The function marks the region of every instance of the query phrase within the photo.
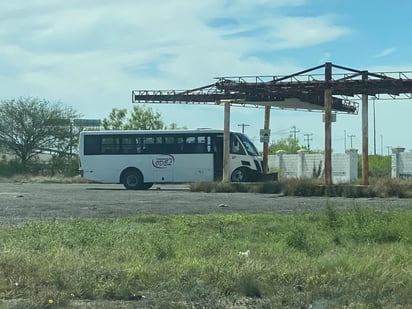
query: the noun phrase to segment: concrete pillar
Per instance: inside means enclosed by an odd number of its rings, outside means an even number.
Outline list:
[[[399,178],[400,168],[399,169],[400,163],[400,154],[405,151],[405,148],[401,147],[393,147],[392,150],[392,170],[391,174],[392,178]]]
[[[345,151],[345,152],[347,156],[347,165],[346,170],[347,168],[348,174],[347,172],[349,182],[354,181],[358,179],[358,150],[353,148]]]
[[[300,149],[302,150],[298,150],[297,155],[297,178],[304,178],[304,166],[305,154],[308,152],[304,149]]]
[[[276,154],[278,158],[278,168],[281,174],[283,173],[281,172],[285,170],[283,166],[284,166],[283,157],[283,155],[287,152],[283,150],[279,150],[275,152],[277,153]]]

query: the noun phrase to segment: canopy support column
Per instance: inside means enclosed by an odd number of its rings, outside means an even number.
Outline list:
[[[225,102],[224,105],[224,127],[223,148],[223,177],[222,181],[225,182],[229,182],[230,180],[229,166],[230,154],[230,102]]]

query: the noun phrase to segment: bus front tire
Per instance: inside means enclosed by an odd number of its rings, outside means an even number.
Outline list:
[[[143,188],[143,177],[141,173],[139,171],[135,170],[128,170],[130,171],[126,171],[122,178],[123,180],[122,182],[125,188],[131,190],[138,190]]]
[[[245,182],[249,181],[249,173],[247,169],[241,167],[234,170],[231,176],[231,181],[234,182]]]

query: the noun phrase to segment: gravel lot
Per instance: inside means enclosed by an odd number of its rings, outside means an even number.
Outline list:
[[[272,194],[238,193],[215,193],[189,192],[189,185],[154,185],[152,189],[145,191],[135,191],[125,190],[122,185],[80,184],[0,183],[0,226],[19,224],[31,221],[45,220],[50,221],[81,217],[92,218],[126,216],[136,214],[155,214],[172,215],[218,213],[280,213],[287,214],[305,211],[318,211],[323,209],[328,202],[339,208],[347,208],[356,205],[385,209],[412,209],[412,199],[381,199],[377,198],[367,199],[334,198],[316,197],[288,197]]]

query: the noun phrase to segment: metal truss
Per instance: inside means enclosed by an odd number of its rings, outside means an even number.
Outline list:
[[[323,110],[324,104],[324,90],[329,89],[333,92],[332,109],[336,112],[340,112],[352,114],[358,114],[359,106],[358,102],[365,93],[370,99],[377,100],[412,99],[412,72],[394,72],[374,73],[345,67],[328,63],[286,76],[249,76],[227,77],[215,77],[218,82],[189,90],[132,90],[132,103],[149,103],[211,104],[216,105],[229,102],[233,105],[254,107],[269,106],[282,109],[305,110]],[[321,73],[314,72],[321,69],[325,70]]]

